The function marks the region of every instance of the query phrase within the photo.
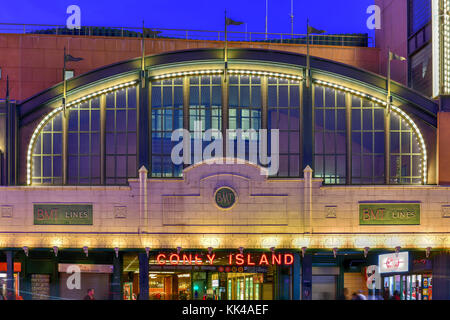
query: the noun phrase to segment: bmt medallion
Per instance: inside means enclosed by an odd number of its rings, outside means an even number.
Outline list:
[[[216,190],[214,197],[215,202],[218,207],[225,210],[230,209],[234,206],[236,202],[237,196],[234,190],[229,187],[220,187],[220,188]]]

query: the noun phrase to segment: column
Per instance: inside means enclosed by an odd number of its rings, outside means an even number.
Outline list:
[[[18,125],[17,114],[17,110],[16,103],[10,102],[8,99],[6,102],[6,110],[7,114],[6,121],[6,185],[14,185],[16,182],[17,172],[16,168],[17,160],[17,129]]]
[[[433,257],[432,262],[432,282],[433,287],[432,292],[432,300],[450,300],[450,254],[445,252],[440,254]]]
[[[7,261],[7,280],[6,278],[7,286],[7,299],[15,300],[15,294],[14,273],[14,251],[10,250],[9,250],[5,252]]]
[[[278,300],[289,300],[290,298],[291,280],[291,270],[290,266],[277,266],[276,269],[277,275],[276,280],[276,285],[277,287],[275,291],[276,293],[275,299]]]
[[[139,232],[144,226],[144,228],[148,226],[148,222],[147,191],[147,182],[148,172],[144,165],[139,170],[139,195],[140,211],[139,228]]]
[[[301,112],[302,126],[301,125],[302,131],[303,146],[302,151],[302,166],[304,167],[309,166],[314,168],[313,159],[313,110],[312,87],[312,82],[307,88],[306,81],[302,81],[303,85],[302,91],[303,93],[303,103]]]
[[[305,254],[304,258],[302,260],[302,264],[301,268],[302,272],[302,288],[301,299],[304,300],[312,300],[312,255],[310,254]]]
[[[308,233],[312,233],[312,176],[313,170],[308,166],[303,170],[304,174],[304,197],[303,202],[304,200],[303,217],[303,232]]]
[[[301,294],[301,272],[300,255],[297,253],[293,253],[294,257],[294,261],[293,265],[291,265],[291,300],[300,300]]]
[[[436,162],[438,166],[438,184],[442,185],[446,185],[450,184],[450,168],[447,164],[450,157],[450,147],[448,142],[450,137],[450,96],[440,96],[440,106],[438,114],[437,139],[438,139],[437,144],[438,151],[437,155],[438,159]],[[434,177],[429,177],[429,181],[431,184]],[[429,155],[433,155],[432,154],[429,149],[429,145],[427,148]],[[429,168],[424,168],[427,170]]]
[[[149,261],[146,253],[139,253],[139,300],[149,300]]]
[[[148,93],[149,89],[147,85],[149,83],[147,71],[141,73],[140,83],[138,87],[138,133],[139,149],[138,155],[139,159],[139,163],[138,167],[146,166],[146,168],[150,168],[151,143],[149,143],[149,139],[151,142],[150,130],[151,132],[151,117],[149,113],[150,98]]]
[[[121,266],[120,255],[115,256],[117,255],[114,251],[113,262],[113,270],[111,287],[112,297],[113,300],[122,300],[121,280],[122,270]]]

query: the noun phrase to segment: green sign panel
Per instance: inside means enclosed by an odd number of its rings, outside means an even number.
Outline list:
[[[236,200],[236,195],[233,189],[232,189],[228,187],[221,187],[216,191],[215,196],[215,201],[218,207],[222,209],[229,209],[235,204]]]
[[[420,203],[382,203],[374,204],[376,203],[364,204],[360,203],[359,208],[359,215],[360,225],[420,225]]]
[[[34,204],[34,224],[37,225],[93,225],[93,212],[91,204]]]

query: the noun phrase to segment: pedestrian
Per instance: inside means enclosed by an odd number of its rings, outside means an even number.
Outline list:
[[[95,300],[94,293],[94,288],[90,288],[87,290],[87,294],[84,298],[84,300]]]
[[[338,300],[347,300],[347,295],[348,297],[349,292],[348,288],[344,288],[343,290],[343,294],[338,297]]]
[[[394,294],[392,298],[392,300],[400,300],[400,295],[398,291],[396,290],[395,289]]]
[[[8,291],[6,296],[6,300],[15,300],[15,297],[13,293],[14,292]]]
[[[359,296],[358,296],[356,292],[354,292],[353,291],[351,300],[361,300]]]
[[[367,297],[364,295],[362,290],[359,290],[358,294],[357,294],[360,299],[358,300],[367,300]]]
[[[387,287],[384,288],[383,299],[385,300],[389,300],[390,296],[389,288]]]

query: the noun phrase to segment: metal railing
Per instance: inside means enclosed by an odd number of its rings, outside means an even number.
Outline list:
[[[120,37],[134,37],[138,38],[142,37],[142,28],[128,27],[106,27],[84,26],[79,29],[69,29],[65,26],[61,25],[23,24],[0,23],[0,33],[31,34],[75,35],[80,36],[97,36]],[[225,37],[225,31],[177,29],[153,28],[145,28],[145,38],[167,39],[201,40],[212,41],[224,41]],[[306,44],[307,34],[249,32],[227,31],[227,37],[228,41],[250,42],[263,43],[298,44]],[[321,35],[310,35],[310,44],[315,45],[349,46],[362,47],[374,47],[374,39],[366,34],[323,34]]]

